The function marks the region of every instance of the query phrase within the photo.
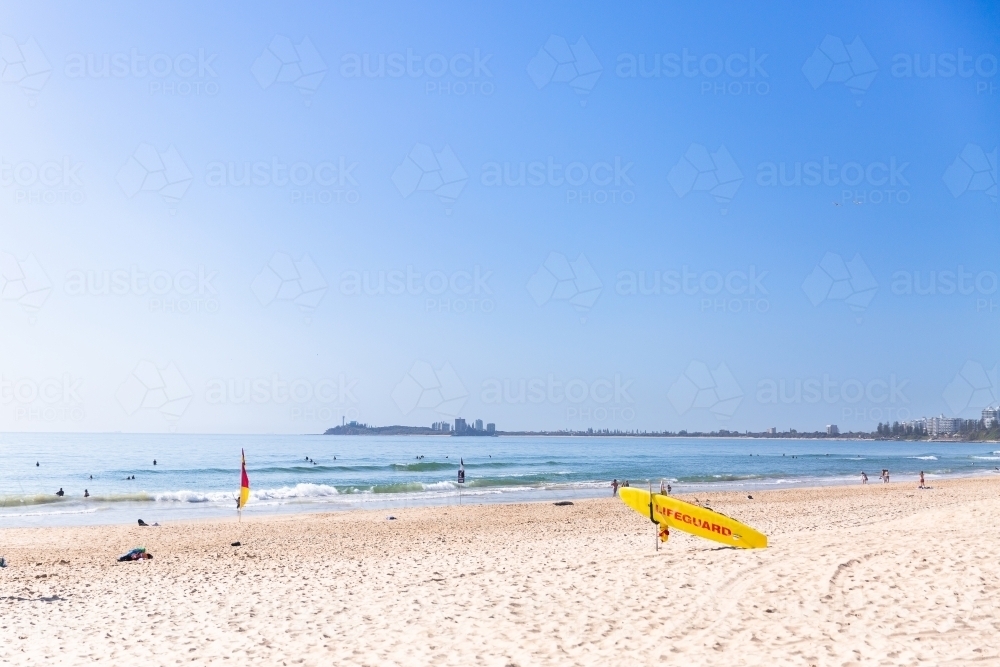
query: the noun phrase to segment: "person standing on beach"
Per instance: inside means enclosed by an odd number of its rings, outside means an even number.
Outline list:
[[[863,470],[861,473],[862,484],[867,484],[868,480],[868,478],[865,472]]]
[[[665,480],[661,479],[660,490],[660,494],[665,496],[667,492]]]
[[[922,489],[926,488],[925,485],[925,480],[924,473],[925,472],[921,471],[919,477],[919,486],[918,488]]]
[[[612,495],[615,496],[617,495],[617,491],[619,486],[618,480],[616,478],[612,481],[611,485],[613,490]]]

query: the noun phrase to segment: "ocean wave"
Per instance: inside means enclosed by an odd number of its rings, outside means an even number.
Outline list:
[[[335,487],[323,484],[299,483],[293,486],[284,486],[280,488],[251,490],[250,500],[263,501],[286,500],[301,498],[321,498],[339,495],[339,491]],[[215,491],[203,492],[188,490],[155,493],[152,499],[161,502],[210,503],[230,503],[235,501],[236,492]]]
[[[191,490],[179,490],[156,493],[152,495],[151,500],[162,502],[206,503],[207,502],[219,502],[230,501],[235,497],[235,493],[215,492],[199,492]],[[122,498],[106,499],[109,500],[125,500]]]
[[[391,468],[387,466],[359,465],[360,466],[296,464],[288,466],[275,466],[256,468],[248,468],[248,473],[252,474],[257,473],[293,473],[300,474],[304,473],[311,474],[329,472],[362,472],[383,471]]]
[[[971,458],[979,460],[991,460],[993,461],[1000,460],[1000,456],[972,456]]]
[[[922,460],[930,460],[934,461],[938,460],[938,457],[931,455],[927,455],[923,456],[912,456],[907,458],[911,459]]]
[[[0,497],[0,510],[28,506],[39,506],[72,503],[73,504],[88,504],[98,502],[140,502],[154,500],[154,495],[143,492],[104,495],[94,494],[86,498],[79,496],[64,496],[60,497],[53,494],[27,494],[19,496],[8,496]]]
[[[267,489],[256,491],[251,491],[251,499],[266,501],[267,500],[281,500],[299,498],[322,498],[340,495],[338,489],[330,485],[306,483],[300,483],[290,487],[286,486],[275,489]]]
[[[248,468],[248,473],[280,473],[311,474],[332,472],[337,473],[366,473],[387,471],[400,472],[422,472],[457,471],[459,463],[432,461],[419,461],[410,463],[395,463],[384,465],[325,465],[297,464],[286,466],[274,466],[255,468]],[[498,468],[514,467],[520,464],[510,462],[494,461],[475,463],[464,463],[466,469]],[[204,469],[193,472],[228,473],[234,472],[231,470]],[[539,465],[559,465],[554,461],[548,461]]]
[[[22,506],[50,504],[64,502],[71,500],[70,498],[56,496],[53,494],[28,494],[30,495],[12,496],[0,496],[0,509]]]
[[[393,464],[388,468],[396,471],[411,472],[428,472],[446,470],[458,470],[458,464],[435,462],[434,461],[402,464]]]
[[[457,482],[447,481],[440,481],[438,482],[400,482],[384,484],[377,484],[368,488],[367,492],[378,494],[409,493],[415,493],[427,491],[436,491],[453,490],[458,488]]]

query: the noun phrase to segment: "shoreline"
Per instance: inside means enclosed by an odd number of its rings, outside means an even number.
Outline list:
[[[324,499],[283,502],[252,501],[244,511],[244,518],[265,519],[269,517],[360,513],[471,506],[498,506],[545,503],[567,500],[580,502],[610,497],[610,482],[590,482],[576,488],[533,489],[523,492],[492,490],[494,487],[481,487],[476,491],[464,490],[461,496],[465,503],[460,504],[458,490],[445,494],[389,494],[365,492],[332,496],[337,500]],[[77,508],[63,512],[0,512],[0,531],[24,528],[57,528],[131,525],[139,518],[162,523],[177,523],[226,520],[234,515],[233,509],[214,504],[173,500],[103,501],[96,499],[92,508],[86,509],[87,501],[81,501]],[[856,476],[850,478],[835,476],[827,478],[805,478],[790,481],[746,480],[711,482],[672,482],[673,496],[681,499],[722,494],[759,494],[789,491],[813,491],[843,488],[905,485],[918,482],[916,473],[891,473],[893,478],[902,478],[887,485],[872,473],[866,486]],[[927,483],[996,478],[1000,481],[1000,472],[984,466],[983,471],[948,474],[926,474]],[[658,479],[630,480],[637,488],[658,487]],[[3,525],[29,517],[57,518],[52,523],[39,520],[18,525]],[[99,515],[102,511],[116,514],[103,521],[78,520]],[[73,500],[61,500],[24,507],[39,508],[53,507]],[[62,521],[57,519],[75,517],[77,521]]]
[[[391,511],[364,511],[187,521],[145,528],[134,525],[3,529],[0,535],[9,566],[0,571],[3,641],[0,664],[200,664],[406,665],[419,664],[510,666],[601,665],[611,660],[660,661],[703,667],[737,655],[739,664],[951,664],[1000,660],[1000,637],[993,603],[1000,589],[1000,477],[939,480],[923,491],[908,482],[762,491],[751,500],[733,491],[698,495],[712,507],[769,535],[768,549],[734,550],[676,531],[657,552],[650,522],[609,496],[561,507],[543,503],[407,508]],[[154,560],[119,564],[115,557],[142,544]]]

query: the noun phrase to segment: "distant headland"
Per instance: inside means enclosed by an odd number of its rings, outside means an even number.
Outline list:
[[[784,431],[771,428],[761,432],[720,430],[714,431],[657,431],[609,429],[518,431],[499,431],[492,422],[485,425],[478,419],[468,423],[462,418],[455,419],[454,426],[448,422],[436,422],[427,427],[395,425],[385,426],[374,426],[353,421],[326,430],[324,435],[416,435],[439,436],[496,436],[627,437],[680,437],[796,439],[902,440],[913,441],[928,440],[952,442],[1000,441],[1000,427],[997,420],[962,420],[943,417],[905,423],[879,423],[875,431],[853,431],[841,432],[837,425],[827,425],[825,430],[808,432],[791,429]]]
[[[501,434],[495,430],[495,424],[489,423],[484,426],[483,421],[478,419],[468,424],[463,418],[455,419],[455,428],[449,422],[436,422],[429,427],[421,427],[397,425],[383,426],[379,427],[353,421],[326,430],[323,435],[415,435],[458,436],[462,437],[477,436],[494,437]]]

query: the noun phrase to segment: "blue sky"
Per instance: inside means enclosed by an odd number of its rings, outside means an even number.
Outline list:
[[[680,5],[672,3],[470,6],[221,3],[142,7],[40,3],[4,7],[0,108],[7,131],[0,135],[0,250],[3,254],[0,428],[11,430],[237,432],[317,432],[345,418],[380,424],[482,418],[504,429],[814,429],[873,430],[877,422],[945,413],[971,417],[1000,398],[996,375],[1000,313],[996,149],[1000,139],[997,8],[988,2],[954,7],[928,3],[855,3],[819,8],[796,3]],[[393,62],[410,69],[392,77]]]

